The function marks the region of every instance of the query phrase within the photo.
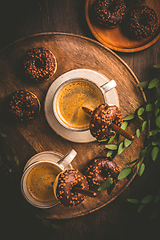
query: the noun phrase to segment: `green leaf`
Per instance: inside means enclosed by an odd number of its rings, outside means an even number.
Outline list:
[[[121,126],[121,127],[124,131],[127,127],[128,125],[128,122],[126,121],[124,121]]]
[[[122,179],[128,176],[132,171],[132,169],[128,167],[128,168],[123,169],[119,174],[118,176],[118,180]]]
[[[134,119],[135,115],[133,114],[131,114],[123,118],[123,121],[126,121]]]
[[[98,140],[98,142],[105,142],[109,139],[101,139],[103,140]]]
[[[160,117],[159,115],[156,119],[156,123],[157,127],[159,127],[160,129]]]
[[[144,132],[146,128],[147,124],[147,121],[144,121],[142,125],[142,131]]]
[[[152,130],[149,132],[149,136],[155,136],[158,132],[158,130]]]
[[[155,198],[154,202],[157,203],[160,199],[160,193],[158,193]]]
[[[156,146],[152,149],[151,154],[152,160],[155,161],[159,152],[159,147]]]
[[[160,147],[160,140],[157,140],[152,142],[152,146],[154,146],[159,145]]]
[[[113,144],[108,144],[104,146],[107,147],[105,148],[112,150],[117,150],[118,146]]]
[[[110,149],[107,153],[107,157],[110,157],[112,155],[113,151],[111,150]]]
[[[137,129],[136,132],[137,139],[138,138],[140,137],[140,129]]]
[[[155,103],[154,103],[157,108],[160,108],[160,101],[158,100],[156,100]]]
[[[139,161],[144,157],[147,151],[146,149],[142,149],[140,153]]]
[[[160,193],[156,195],[155,200],[155,205],[160,199]]]
[[[153,78],[155,79],[152,79],[150,83],[148,85],[148,89],[151,89],[158,86],[160,82],[158,78]]]
[[[142,204],[138,207],[138,213],[140,213],[145,206],[146,205]]]
[[[124,151],[125,147],[124,146],[124,142],[121,142],[118,147],[118,155],[119,155]]]
[[[136,204],[139,204],[141,202],[137,199],[127,199],[128,202]]]
[[[142,163],[138,171],[138,175],[141,176],[143,173],[145,169],[145,165],[146,164]]]
[[[138,87],[146,88],[147,87],[149,82],[148,81],[144,81],[137,84]]]
[[[147,112],[155,110],[154,109],[154,105],[150,103],[146,105],[146,110]]]
[[[105,180],[104,181],[100,187],[99,186],[98,191],[102,191],[108,189],[113,183],[113,178],[109,178],[111,177],[108,178]]]
[[[109,139],[108,144],[112,142],[114,139],[116,135],[114,136],[113,137]]]
[[[145,120],[139,115],[138,114],[138,118],[143,121]]]
[[[135,160],[134,161],[125,163],[125,165],[131,165],[139,160],[137,159]]]
[[[160,109],[158,108],[156,109],[155,110],[155,116],[158,116]]]
[[[14,160],[17,165],[19,165],[19,160],[17,156],[14,156]]]
[[[139,116],[143,114],[145,110],[143,107],[140,107],[137,112],[138,117]]]
[[[153,201],[153,195],[148,195],[142,199],[141,202],[143,204],[147,204]]]
[[[130,139],[125,139],[124,142],[124,146],[126,147],[130,146],[133,141],[128,140]]]
[[[160,63],[153,65],[154,68],[160,68]]]

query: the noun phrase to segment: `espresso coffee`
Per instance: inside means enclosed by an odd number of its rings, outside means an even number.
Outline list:
[[[90,120],[90,116],[89,116],[82,110],[82,106],[87,107],[91,109],[95,109],[98,106],[104,102],[103,94],[102,93],[100,89],[93,83],[87,80],[83,80],[79,79],[81,80],[74,80],[70,82],[60,89],[60,90],[57,96],[56,104],[56,108],[58,115],[62,122],[64,122],[68,127],[76,129],[84,129],[89,127]]]
[[[44,163],[40,163],[33,168],[29,173],[27,177],[26,183],[27,189],[32,198],[40,202],[50,202],[54,200],[55,200],[54,194],[53,191],[53,184],[57,175],[58,175],[61,170],[61,169],[57,167],[57,166],[50,163],[46,163],[42,162]]]

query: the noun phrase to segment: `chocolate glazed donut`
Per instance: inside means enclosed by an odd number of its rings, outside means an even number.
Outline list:
[[[96,0],[94,7],[95,16],[98,22],[99,23],[105,27],[114,27],[121,23],[124,17],[125,17],[126,9],[126,5],[124,1],[125,0]]]
[[[151,36],[155,33],[158,28],[158,18],[154,10],[150,8],[147,6],[136,6],[132,8],[131,8],[129,12],[127,14],[126,22],[131,35],[135,38],[138,39],[142,39],[147,38]]]
[[[117,181],[117,176],[119,172],[119,169],[116,163],[113,161],[108,160],[108,158],[104,157],[99,157],[94,159],[93,159],[90,161],[88,166],[85,172],[85,174],[87,177],[88,182],[91,190],[92,190],[96,191],[101,185],[104,181],[105,180],[109,177],[113,178],[114,183],[118,182]]]
[[[43,47],[39,47],[41,48],[34,48],[28,51],[25,58],[23,63],[24,65],[25,74],[32,80],[37,81],[35,82],[40,82],[44,80],[47,80],[56,72],[57,68],[57,64],[56,59],[52,52],[49,50]]]
[[[117,125],[119,127],[121,126],[123,121],[122,114],[118,107],[116,105],[110,106],[107,104],[102,104],[96,108],[95,109],[93,112],[92,117],[91,115],[90,130],[92,135],[99,140],[100,140],[113,137],[116,133],[112,128],[110,125],[113,123]]]
[[[35,118],[39,112],[40,110],[40,102],[37,96],[31,92],[26,90],[18,90],[14,92],[13,92],[8,98],[5,105],[5,111],[9,113],[10,116],[16,120],[25,121],[27,121]]]
[[[89,188],[89,186],[86,177],[78,170],[71,169],[67,169],[58,175],[54,183],[53,187],[56,198],[60,201],[62,205],[66,207],[71,207],[80,204],[84,199],[84,195],[75,191],[74,190],[74,186],[84,189],[88,190]]]

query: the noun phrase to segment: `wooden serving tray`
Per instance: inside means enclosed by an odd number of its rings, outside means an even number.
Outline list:
[[[88,143],[75,143],[64,139],[55,133],[50,127],[45,119],[44,108],[44,102],[47,91],[49,87],[56,78],[65,72],[73,69],[82,68],[95,70],[104,75],[109,79],[114,79],[118,85],[116,87],[119,98],[120,108],[124,117],[129,114],[133,113],[145,100],[144,93],[135,85],[139,82],[131,69],[114,53],[108,48],[97,42],[87,38],[71,34],[55,33],[43,33],[27,37],[15,42],[4,49],[0,53],[0,102],[1,110],[0,117],[1,131],[7,134],[9,142],[15,150],[20,160],[19,173],[21,177],[23,168],[29,158],[38,152],[47,151],[53,151],[65,154],[72,148],[76,150],[78,154],[72,163],[73,167],[78,169],[83,172],[83,170],[91,159],[100,156],[106,156],[107,151],[103,143],[94,142]],[[28,204],[28,208],[38,213],[41,217],[48,218],[62,219],[71,218],[84,215],[94,211],[106,205],[115,199],[132,181],[136,174],[136,167],[133,176],[129,179],[124,179],[119,181],[109,196],[107,191],[100,192],[96,198],[92,199],[88,197],[78,206],[71,208],[65,208],[60,204],[53,208],[45,210],[35,208]],[[23,57],[30,48],[43,46],[51,50],[56,56],[58,64],[57,72],[48,82],[38,83],[31,83],[24,80],[22,65]],[[37,95],[41,102],[41,111],[39,115],[34,121],[18,123],[12,122],[12,118],[7,120],[2,107],[6,98],[14,91],[21,89],[28,89]],[[137,159],[142,148],[145,136],[145,134],[138,138],[136,138],[130,147],[126,148],[125,151],[114,159],[121,169],[126,168],[125,163]],[[133,123],[127,130],[135,135],[135,126]],[[21,197],[22,202],[26,200]]]

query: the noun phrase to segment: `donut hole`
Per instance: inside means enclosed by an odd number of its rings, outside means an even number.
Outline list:
[[[143,14],[139,20],[140,25],[146,26],[147,24],[148,26],[148,21],[149,21],[148,17],[144,14],[144,16]]]
[[[107,170],[104,166],[100,171],[101,171],[101,175],[104,179],[105,178],[108,176]]]
[[[114,2],[112,3],[108,6],[108,10],[110,13],[114,13],[115,11],[116,6]]]
[[[108,11],[110,11],[112,14],[115,10],[115,4],[113,3],[112,2],[110,6],[109,4]]]
[[[44,66],[44,61],[42,59],[38,58],[35,60],[35,64],[36,68],[43,68]]]

